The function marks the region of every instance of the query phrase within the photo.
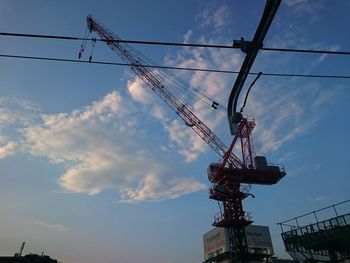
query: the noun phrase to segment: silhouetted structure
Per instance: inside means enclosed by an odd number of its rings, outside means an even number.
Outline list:
[[[247,242],[247,246],[246,259],[247,262],[271,262],[274,254],[272,242],[268,226],[248,225],[244,229]],[[229,230],[222,227],[215,227],[208,232],[203,235],[204,257],[204,263],[229,263],[231,259],[231,255],[233,252],[231,251],[232,247],[230,244],[230,235]]]
[[[24,256],[4,256],[0,257],[0,263],[59,263],[57,260],[50,257],[46,255],[28,254]]]
[[[301,216],[279,223],[282,231],[282,238],[284,242],[286,250],[294,259],[300,262],[345,262],[346,260],[350,260],[350,213],[339,215],[336,207],[342,204],[349,203],[350,199],[346,201],[322,209],[316,210]],[[336,216],[323,220],[319,220],[318,214],[328,209],[333,209]],[[301,226],[299,224],[300,219],[308,215],[314,215],[315,220],[316,222]],[[294,221],[297,225],[292,225]],[[288,231],[284,231],[287,227]]]

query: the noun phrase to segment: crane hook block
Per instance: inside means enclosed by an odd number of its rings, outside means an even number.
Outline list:
[[[211,106],[213,108],[214,108],[216,111],[218,107],[216,106],[220,105],[215,101],[214,100]]]

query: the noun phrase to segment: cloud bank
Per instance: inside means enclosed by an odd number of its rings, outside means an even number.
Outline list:
[[[138,128],[132,111],[128,110],[127,103],[117,92],[112,92],[93,104],[80,110],[75,110],[70,113],[63,113],[52,115],[42,115],[42,123],[22,129],[28,151],[33,155],[47,157],[52,163],[62,163],[68,168],[59,179],[59,184],[67,191],[82,193],[93,195],[109,189],[118,190],[122,202],[134,202],[175,198],[185,194],[203,189],[204,185],[194,179],[181,177],[173,172],[153,154],[146,149],[141,147],[136,141]]]

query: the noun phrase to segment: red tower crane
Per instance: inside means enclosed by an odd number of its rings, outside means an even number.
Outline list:
[[[224,160],[220,163],[213,163],[208,166],[208,178],[212,184],[209,190],[209,198],[219,201],[220,213],[215,216],[213,225],[219,227],[223,227],[227,228],[231,231],[230,238],[231,251],[235,251],[236,258],[243,258],[247,249],[244,227],[252,223],[251,217],[243,210],[242,201],[250,195],[247,187],[241,187],[241,184],[252,184],[271,185],[277,183],[285,174],[283,168],[278,166],[268,166],[265,157],[261,156],[254,156],[252,148],[252,143],[251,134],[255,124],[254,119],[240,118],[237,129],[230,147],[228,147],[197,117],[181,98],[171,90],[157,72],[157,68],[154,63],[150,64],[148,58],[138,51],[122,41],[120,37],[113,33],[100,22],[91,16],[87,16],[87,25],[90,32],[96,32],[107,45],[125,62],[129,64],[133,72],[153,91],[191,128]],[[241,151],[239,157],[233,153],[234,147],[238,147]]]

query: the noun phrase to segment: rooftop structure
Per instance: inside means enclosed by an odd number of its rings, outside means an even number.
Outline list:
[[[338,210],[338,206],[348,204],[350,207],[350,200],[348,200],[343,202],[317,210],[311,212],[295,218],[279,223],[282,231],[282,238],[284,242],[286,250],[292,257],[295,260],[302,262],[335,262],[333,261],[344,262],[350,259],[350,213],[339,214]],[[305,217],[310,215],[314,216],[315,222],[304,225],[300,225],[300,221]],[[324,220],[320,220],[320,214],[328,211],[332,211],[334,215]]]
[[[267,226],[249,225],[244,228],[247,241],[247,249],[246,262],[269,262],[274,254],[274,252],[269,229]],[[232,249],[229,243],[230,241],[230,236],[229,229],[220,227],[216,227],[211,230],[203,235],[204,254],[204,258],[205,262],[209,263],[216,262],[224,263],[229,262],[230,254],[236,253]]]

